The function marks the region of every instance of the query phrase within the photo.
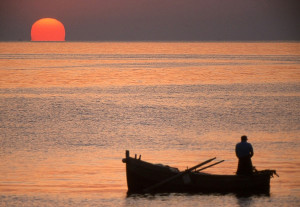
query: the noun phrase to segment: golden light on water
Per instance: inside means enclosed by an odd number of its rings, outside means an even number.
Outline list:
[[[10,60],[2,63],[3,68],[0,72],[0,88],[28,87],[95,86],[152,85],[189,84],[217,84],[240,83],[261,83],[284,82],[296,82],[300,80],[300,72],[296,65],[282,64],[278,64],[271,59],[262,60],[258,57],[265,55],[259,48],[263,46],[259,43],[248,43],[247,48],[252,56],[246,56],[243,60],[243,55],[238,59],[227,58],[226,54],[237,53],[239,49],[245,43],[236,43],[229,46],[225,43],[132,43],[128,44],[120,43],[69,43],[42,45],[37,44],[31,45],[24,43],[24,47],[29,49],[26,51],[19,50],[20,54]],[[278,51],[278,44],[265,44],[264,47],[268,48],[266,57],[276,52],[284,55],[297,51],[297,44],[283,44]],[[1,43],[1,53],[11,53],[15,47],[13,43]],[[73,55],[74,51],[70,48],[77,48],[77,51],[85,51],[88,44],[88,56],[81,54]],[[205,55],[215,56],[213,54],[222,54],[224,58],[212,59],[206,58]],[[49,54],[45,59],[34,55],[45,52]],[[185,54],[187,58],[176,58],[176,55]],[[168,59],[161,58],[160,54],[168,54]],[[108,58],[100,56],[104,54],[109,55],[115,55]],[[149,57],[142,58],[145,54],[149,54]],[[188,58],[189,55],[197,57],[195,58]],[[73,61],[68,61],[70,56]],[[51,63],[51,68],[46,67]],[[64,58],[59,54],[64,54]],[[174,54],[174,58],[169,59]],[[34,62],[31,58],[35,58]],[[124,53],[129,53],[124,56]]]

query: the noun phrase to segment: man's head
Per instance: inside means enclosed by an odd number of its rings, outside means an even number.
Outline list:
[[[244,136],[241,136],[241,141],[247,141],[248,139],[246,135],[242,135]]]

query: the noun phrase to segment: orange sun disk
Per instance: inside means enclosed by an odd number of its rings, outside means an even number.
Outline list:
[[[33,24],[31,30],[31,40],[34,41],[65,41],[65,29],[63,24],[59,21],[53,18],[43,18],[41,19],[40,19]]]

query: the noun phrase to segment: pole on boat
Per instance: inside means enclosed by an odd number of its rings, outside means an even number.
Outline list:
[[[222,160],[220,161],[215,163],[200,169],[196,170],[196,172],[199,172],[203,170],[218,164],[223,162],[226,160]]]
[[[162,181],[151,186],[144,189],[143,191],[144,193],[148,193],[152,191],[152,190],[161,186],[181,176],[191,171],[196,169],[201,166],[206,164],[216,159],[216,157],[215,157],[211,159],[210,159],[199,164],[182,172],[175,175]]]

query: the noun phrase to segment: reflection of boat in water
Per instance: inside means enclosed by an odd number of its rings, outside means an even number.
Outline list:
[[[125,164],[126,162],[126,173],[127,177],[128,193],[144,193],[167,192],[214,193],[244,193],[265,194],[269,194],[270,188],[270,179],[277,171],[271,170],[256,171],[253,175],[248,176],[244,175],[221,175],[202,173],[201,170],[219,163],[219,162],[201,169],[197,169],[215,159],[215,158],[206,161],[184,171],[180,171],[176,168],[171,167],[159,164],[159,165],[143,161],[135,156],[135,158],[129,157],[129,151],[126,151],[126,158],[122,159]]]

